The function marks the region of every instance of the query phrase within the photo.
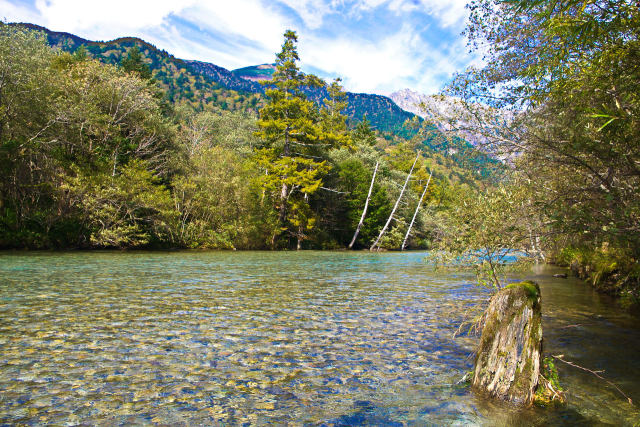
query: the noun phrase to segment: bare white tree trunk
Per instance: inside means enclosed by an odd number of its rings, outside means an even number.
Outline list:
[[[538,236],[535,237],[536,244],[536,248],[543,262],[546,262],[546,258],[544,254],[544,251],[540,249],[540,237]]]
[[[531,249],[532,253],[535,255],[536,259],[536,263],[538,263],[538,258],[542,260],[543,262],[547,262],[543,252],[540,248],[539,243],[539,236],[533,236],[532,230],[529,226],[529,234]]]
[[[303,221],[301,221],[298,227],[297,240],[297,245],[296,250],[301,250],[301,244],[304,237],[304,230]],[[304,199],[307,204],[308,202],[308,195],[306,192],[304,195]]]
[[[411,176],[416,163],[419,157],[419,153],[415,159],[408,175],[403,186],[399,196],[386,223],[376,240],[370,248],[370,251],[373,251],[386,231],[399,205],[399,203],[405,190]]]
[[[113,164],[112,173],[112,177],[115,177],[116,175],[116,169],[118,154],[118,148],[117,146],[115,152],[114,150],[113,159]]]
[[[407,231],[400,250],[404,250],[413,225],[417,216],[420,207],[429,185],[432,175],[432,171],[430,171],[430,174],[427,182],[417,206],[410,224]]]
[[[364,208],[359,223],[352,239],[349,245],[348,244],[348,249],[351,249],[355,242],[362,226],[364,221],[370,200],[373,187],[379,163],[380,162],[376,162],[373,175],[368,193]]]

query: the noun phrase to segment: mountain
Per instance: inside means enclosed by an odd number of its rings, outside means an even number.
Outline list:
[[[275,64],[263,64],[255,66],[251,66],[233,70],[232,73],[239,77],[247,80],[256,82],[265,81],[271,80],[273,74],[275,70]]]
[[[381,95],[347,92],[348,106],[345,113],[349,118],[350,125],[366,116],[374,128],[384,132],[389,132],[405,137],[410,137],[416,134],[415,130],[405,128],[404,123],[408,120],[414,119],[415,115],[402,109],[387,97]],[[199,72],[207,76],[213,80],[231,89],[263,94],[265,87],[259,82],[270,80],[275,70],[274,64],[264,64],[246,67],[229,71],[213,64],[196,61],[185,61]],[[325,89],[312,89],[307,91],[307,96],[320,104],[329,95]]]
[[[208,78],[212,81],[233,90],[244,92],[261,94],[264,93],[264,87],[257,82],[246,79],[235,73],[224,68],[211,63],[191,60],[185,61],[192,69]]]
[[[403,89],[390,94],[390,98],[403,109],[425,119],[436,118],[434,125],[440,130],[444,132],[456,128],[461,128],[468,127],[469,123],[465,122],[459,112],[460,107],[459,101],[452,97],[433,95],[427,95],[408,89]],[[474,145],[480,137],[467,132],[465,136],[464,140]]]
[[[165,93],[166,100],[177,105],[186,104],[198,109],[202,109],[206,106],[221,108],[225,110],[257,112],[261,102],[261,97],[257,94],[247,91],[234,90],[208,77],[187,61],[177,58],[165,51],[157,48],[153,45],[138,38],[130,37],[119,38],[108,42],[96,41],[90,41],[68,33],[51,31],[43,27],[31,24],[10,24],[23,26],[30,29],[44,33],[49,44],[64,51],[75,52],[79,47],[84,47],[89,55],[103,62],[114,65],[119,63],[127,56],[127,52],[131,47],[136,46],[140,49],[141,54],[151,71],[153,77]]]
[[[433,126],[446,135],[448,131],[456,130],[456,132],[445,138],[435,138],[425,141],[425,145],[437,151],[444,152],[451,156],[457,163],[476,170],[483,176],[490,176],[502,163],[492,151],[493,145],[487,136],[492,135],[493,127],[506,126],[509,120],[510,115],[505,112],[493,110],[486,106],[479,104],[472,104],[473,111],[468,110],[461,100],[453,97],[437,95],[425,95],[409,89],[404,89],[390,94],[390,98],[399,106],[406,111],[428,120],[433,119]],[[483,122],[478,122],[477,117],[485,117],[490,119]]]
[[[390,94],[390,98],[403,109],[425,119],[434,118],[438,129],[444,132],[457,129],[462,137],[476,147],[487,146],[491,144],[489,135],[495,135],[498,127],[507,127],[513,116],[509,111],[497,110],[478,103],[471,104],[472,111],[468,109],[460,99],[448,96],[436,95],[425,95],[409,89],[404,89]],[[482,122],[478,121],[479,116],[483,118]]]
[[[32,24],[10,24],[23,26],[46,34],[49,45],[70,52],[74,52],[83,45],[91,56],[106,63],[117,64],[127,55],[127,50],[133,46],[138,46],[145,61],[149,65],[153,77],[165,91],[167,99],[176,104],[188,104],[196,108],[203,108],[208,105],[230,110],[258,111],[263,101],[265,87],[258,82],[267,78],[273,71],[272,65],[266,64],[253,66],[231,71],[215,64],[199,61],[179,59],[143,40],[132,37],[119,38],[111,41],[91,41],[68,33],[51,31],[46,28]],[[416,134],[416,130],[404,128],[405,121],[413,119],[415,115],[400,108],[390,98],[379,95],[356,93],[347,93],[349,105],[346,112],[351,126],[366,116],[374,129],[406,137],[410,137]],[[328,96],[325,89],[308,91],[308,97],[319,103]]]
[[[407,88],[391,93],[390,97],[395,103],[403,109],[425,119],[432,117],[445,118],[452,120],[448,124],[446,120],[437,120],[436,127],[442,131],[446,131],[455,128],[459,129],[469,127],[469,123],[463,120],[459,112],[459,106],[454,98],[445,96],[428,95],[417,92]],[[484,142],[484,138],[470,132],[463,132],[464,139],[474,145]]]
[[[420,93],[407,88],[391,93],[389,96],[398,106],[407,111],[422,117],[426,117],[424,111],[420,108],[420,104],[424,102],[429,102],[431,96]]]
[[[357,93],[347,92],[347,97],[348,105],[346,109],[346,114],[352,119],[361,120],[365,115],[374,128],[384,132],[390,132],[405,138],[410,138],[416,134],[417,130],[405,127],[405,122],[412,119],[417,116],[402,109],[386,96],[371,94]]]

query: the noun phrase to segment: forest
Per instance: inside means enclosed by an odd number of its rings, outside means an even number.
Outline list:
[[[109,51],[97,47],[66,49],[51,48],[46,35],[32,28],[4,25],[0,26],[0,192],[0,246],[4,248],[196,248],[225,249],[344,249],[351,241],[366,204],[368,208],[354,248],[370,248],[392,216],[388,231],[378,243],[382,249],[400,249],[407,234],[407,247],[432,249],[458,257],[480,253],[476,267],[490,286],[502,286],[496,271],[503,265],[506,250],[518,250],[531,260],[567,265],[599,289],[636,302],[640,297],[640,161],[639,122],[639,14],[637,6],[627,1],[571,0],[564,2],[481,0],[469,4],[470,20],[466,32],[470,49],[484,52],[484,65],[459,72],[441,95],[457,104],[445,114],[422,106],[431,115],[429,120],[406,122],[404,132],[389,133],[373,128],[366,116],[348,120],[349,100],[338,79],[329,83],[299,70],[296,33],[288,31],[275,61],[275,71],[259,96],[208,86],[186,68],[168,67],[144,54],[150,50],[132,41],[127,49]],[[461,147],[469,134],[482,137],[471,151],[446,150],[451,146]],[[307,96],[321,88],[324,99]],[[374,170],[377,174],[367,201]]]
[[[505,255],[505,248],[521,248],[533,259],[568,266],[580,277],[587,280],[598,290],[623,297],[623,301],[636,304],[640,299],[640,181],[639,101],[640,13],[637,5],[626,1],[570,0],[564,2],[481,0],[469,4],[470,19],[465,33],[471,49],[483,52],[486,64],[458,73],[442,94],[459,100],[448,117],[432,111],[432,120],[450,123],[450,137],[472,132],[483,137],[484,150],[505,161],[505,173],[500,182],[487,191],[466,193],[454,202],[446,217],[440,246],[458,255],[468,254],[469,248],[477,248],[484,256],[479,266],[490,285],[500,286],[500,280],[494,275]]]
[[[427,135],[416,132],[411,140],[373,130],[366,116],[349,127],[343,111],[347,108],[346,96],[338,80],[330,84],[299,71],[295,32],[286,33],[283,49],[276,57],[277,70],[263,100],[214,87],[213,93],[201,94],[205,102],[194,102],[194,92],[183,88],[203,88],[195,78],[174,69],[170,76],[165,65],[152,72],[140,46],[133,44],[116,60],[111,51],[106,62],[92,58],[91,48],[80,47],[72,53],[48,46],[45,33],[18,26],[0,26],[0,106],[0,156],[3,179],[0,185],[0,246],[5,248],[54,249],[83,248],[173,248],[252,249],[333,248],[347,247],[359,222],[376,164],[380,165],[355,248],[370,247],[388,218],[419,150],[420,154],[390,229],[378,245],[383,248],[399,248],[431,171],[434,175],[422,203],[436,210],[446,206],[454,191],[484,185],[477,175],[423,144]],[[435,235],[432,217],[423,208],[416,219],[408,246],[427,248]],[[310,88],[325,88],[327,98],[318,103],[308,99],[304,92]]]

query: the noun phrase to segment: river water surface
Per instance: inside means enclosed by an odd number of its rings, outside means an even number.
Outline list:
[[[101,252],[37,253],[0,253],[0,424],[42,424],[289,425],[632,425],[640,420],[640,413],[615,388],[585,372],[565,365],[557,366],[570,403],[565,408],[520,410],[477,397],[458,381],[472,366],[471,354],[478,338],[466,335],[451,338],[461,322],[488,300],[489,292],[473,285],[473,277],[463,273],[434,273],[424,265],[424,253],[268,252]],[[578,280],[552,278],[560,270],[545,266],[527,275],[541,283],[545,353],[557,355],[594,370],[600,370],[635,402],[640,403],[640,318],[621,309],[616,302],[598,295]]]

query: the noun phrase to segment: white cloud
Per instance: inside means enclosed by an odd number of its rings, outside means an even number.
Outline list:
[[[469,12],[466,8],[467,0],[449,0],[445,1],[437,0],[421,0],[422,5],[428,13],[438,19],[442,27],[463,26],[468,16]]]
[[[331,74],[342,76],[346,88],[355,92],[370,91],[390,91],[398,81],[403,81],[420,72],[423,53],[420,52],[423,43],[411,28],[405,27],[401,31],[377,42],[340,37],[332,40],[316,39],[312,38],[308,41],[303,40],[300,44],[300,52],[304,62],[317,67]]]
[[[357,0],[354,6],[357,9],[366,11],[385,6],[391,11],[398,15],[418,11],[428,14],[436,19],[441,27],[446,28],[452,27],[457,25],[462,26],[468,15],[468,11],[465,7],[468,0],[364,0]]]
[[[230,69],[272,61],[282,42],[283,32],[289,28],[297,30],[300,36],[300,52],[304,69],[312,66],[327,75],[343,77],[346,88],[354,91],[388,93],[400,87],[410,87],[427,93],[440,89],[441,82],[473,60],[467,53],[460,38],[453,31],[467,16],[463,0],[280,0],[238,0],[222,1],[200,0],[112,0],[108,3],[89,0],[35,0],[35,6],[24,5],[18,0],[0,0],[0,19],[2,14],[10,21],[32,22],[57,31],[66,31],[92,40],[108,40],[123,36],[136,36],[148,41],[180,58],[207,61]],[[439,27],[438,31],[426,33],[424,29],[435,23]],[[370,32],[364,25],[372,26]]]
[[[465,39],[459,39],[450,44],[444,49],[432,49],[430,55],[423,68],[426,72],[421,73],[413,86],[425,94],[433,94],[441,90],[444,82],[448,82],[455,72],[464,70],[469,64],[479,60],[476,56],[468,53]]]
[[[377,8],[384,4],[388,3],[393,0],[357,0],[355,3],[355,7],[358,9],[365,10],[369,10]]]
[[[309,29],[316,29],[321,27],[325,15],[335,12],[334,11],[335,2],[328,3],[323,0],[279,0],[284,4],[295,11]]]
[[[186,37],[174,26],[162,27],[152,35],[146,35],[143,39],[150,41],[175,56],[182,59],[191,59],[214,63],[215,64],[226,68],[231,69],[273,61],[275,49],[269,50],[260,47],[244,46],[239,46],[235,48],[226,45],[226,49],[218,45],[211,45],[201,40],[193,40]]]
[[[39,15],[32,10],[26,7],[13,4],[12,2],[5,0],[0,0],[0,19],[5,20],[5,19],[9,22],[23,22],[34,23],[38,21]]]
[[[282,42],[282,36],[285,30],[294,24],[291,19],[278,13],[273,7],[258,0],[237,0],[215,3],[205,0],[198,0],[190,7],[185,9],[179,16],[197,24],[206,29],[223,33],[231,40],[239,36],[269,52],[274,52],[279,49]],[[242,54],[242,50],[238,54]]]
[[[46,26],[55,30],[76,33],[86,37],[97,39],[106,39],[138,33],[145,29],[162,25],[170,14],[178,13],[192,2],[192,0],[178,2],[171,0],[112,0],[108,2],[80,0],[36,0],[35,6]]]
[[[4,0],[0,0],[0,4],[10,20],[32,22],[56,31],[65,31],[93,40],[108,40],[124,36],[136,36],[152,43],[178,57],[208,61],[230,68],[234,68],[273,60],[275,52],[279,49],[284,31],[293,25],[292,20],[280,14],[262,0],[239,0],[219,2],[204,0],[113,0],[109,2],[101,2],[85,0],[36,0],[35,10],[20,8]],[[209,44],[207,39],[188,38],[179,31],[171,18],[179,18],[200,27],[206,31],[222,33],[229,43]]]
[[[410,87],[423,93],[430,94],[437,93],[456,71],[462,71],[468,64],[480,61],[477,56],[468,53],[465,39],[459,38],[448,43],[435,44],[427,40],[414,28],[405,24],[399,31],[387,37],[377,41],[340,37],[330,40],[312,37],[308,39],[303,38],[300,43],[300,51],[303,64],[312,65],[329,75],[336,75],[342,77],[345,88],[350,91],[388,94],[402,87]]]

